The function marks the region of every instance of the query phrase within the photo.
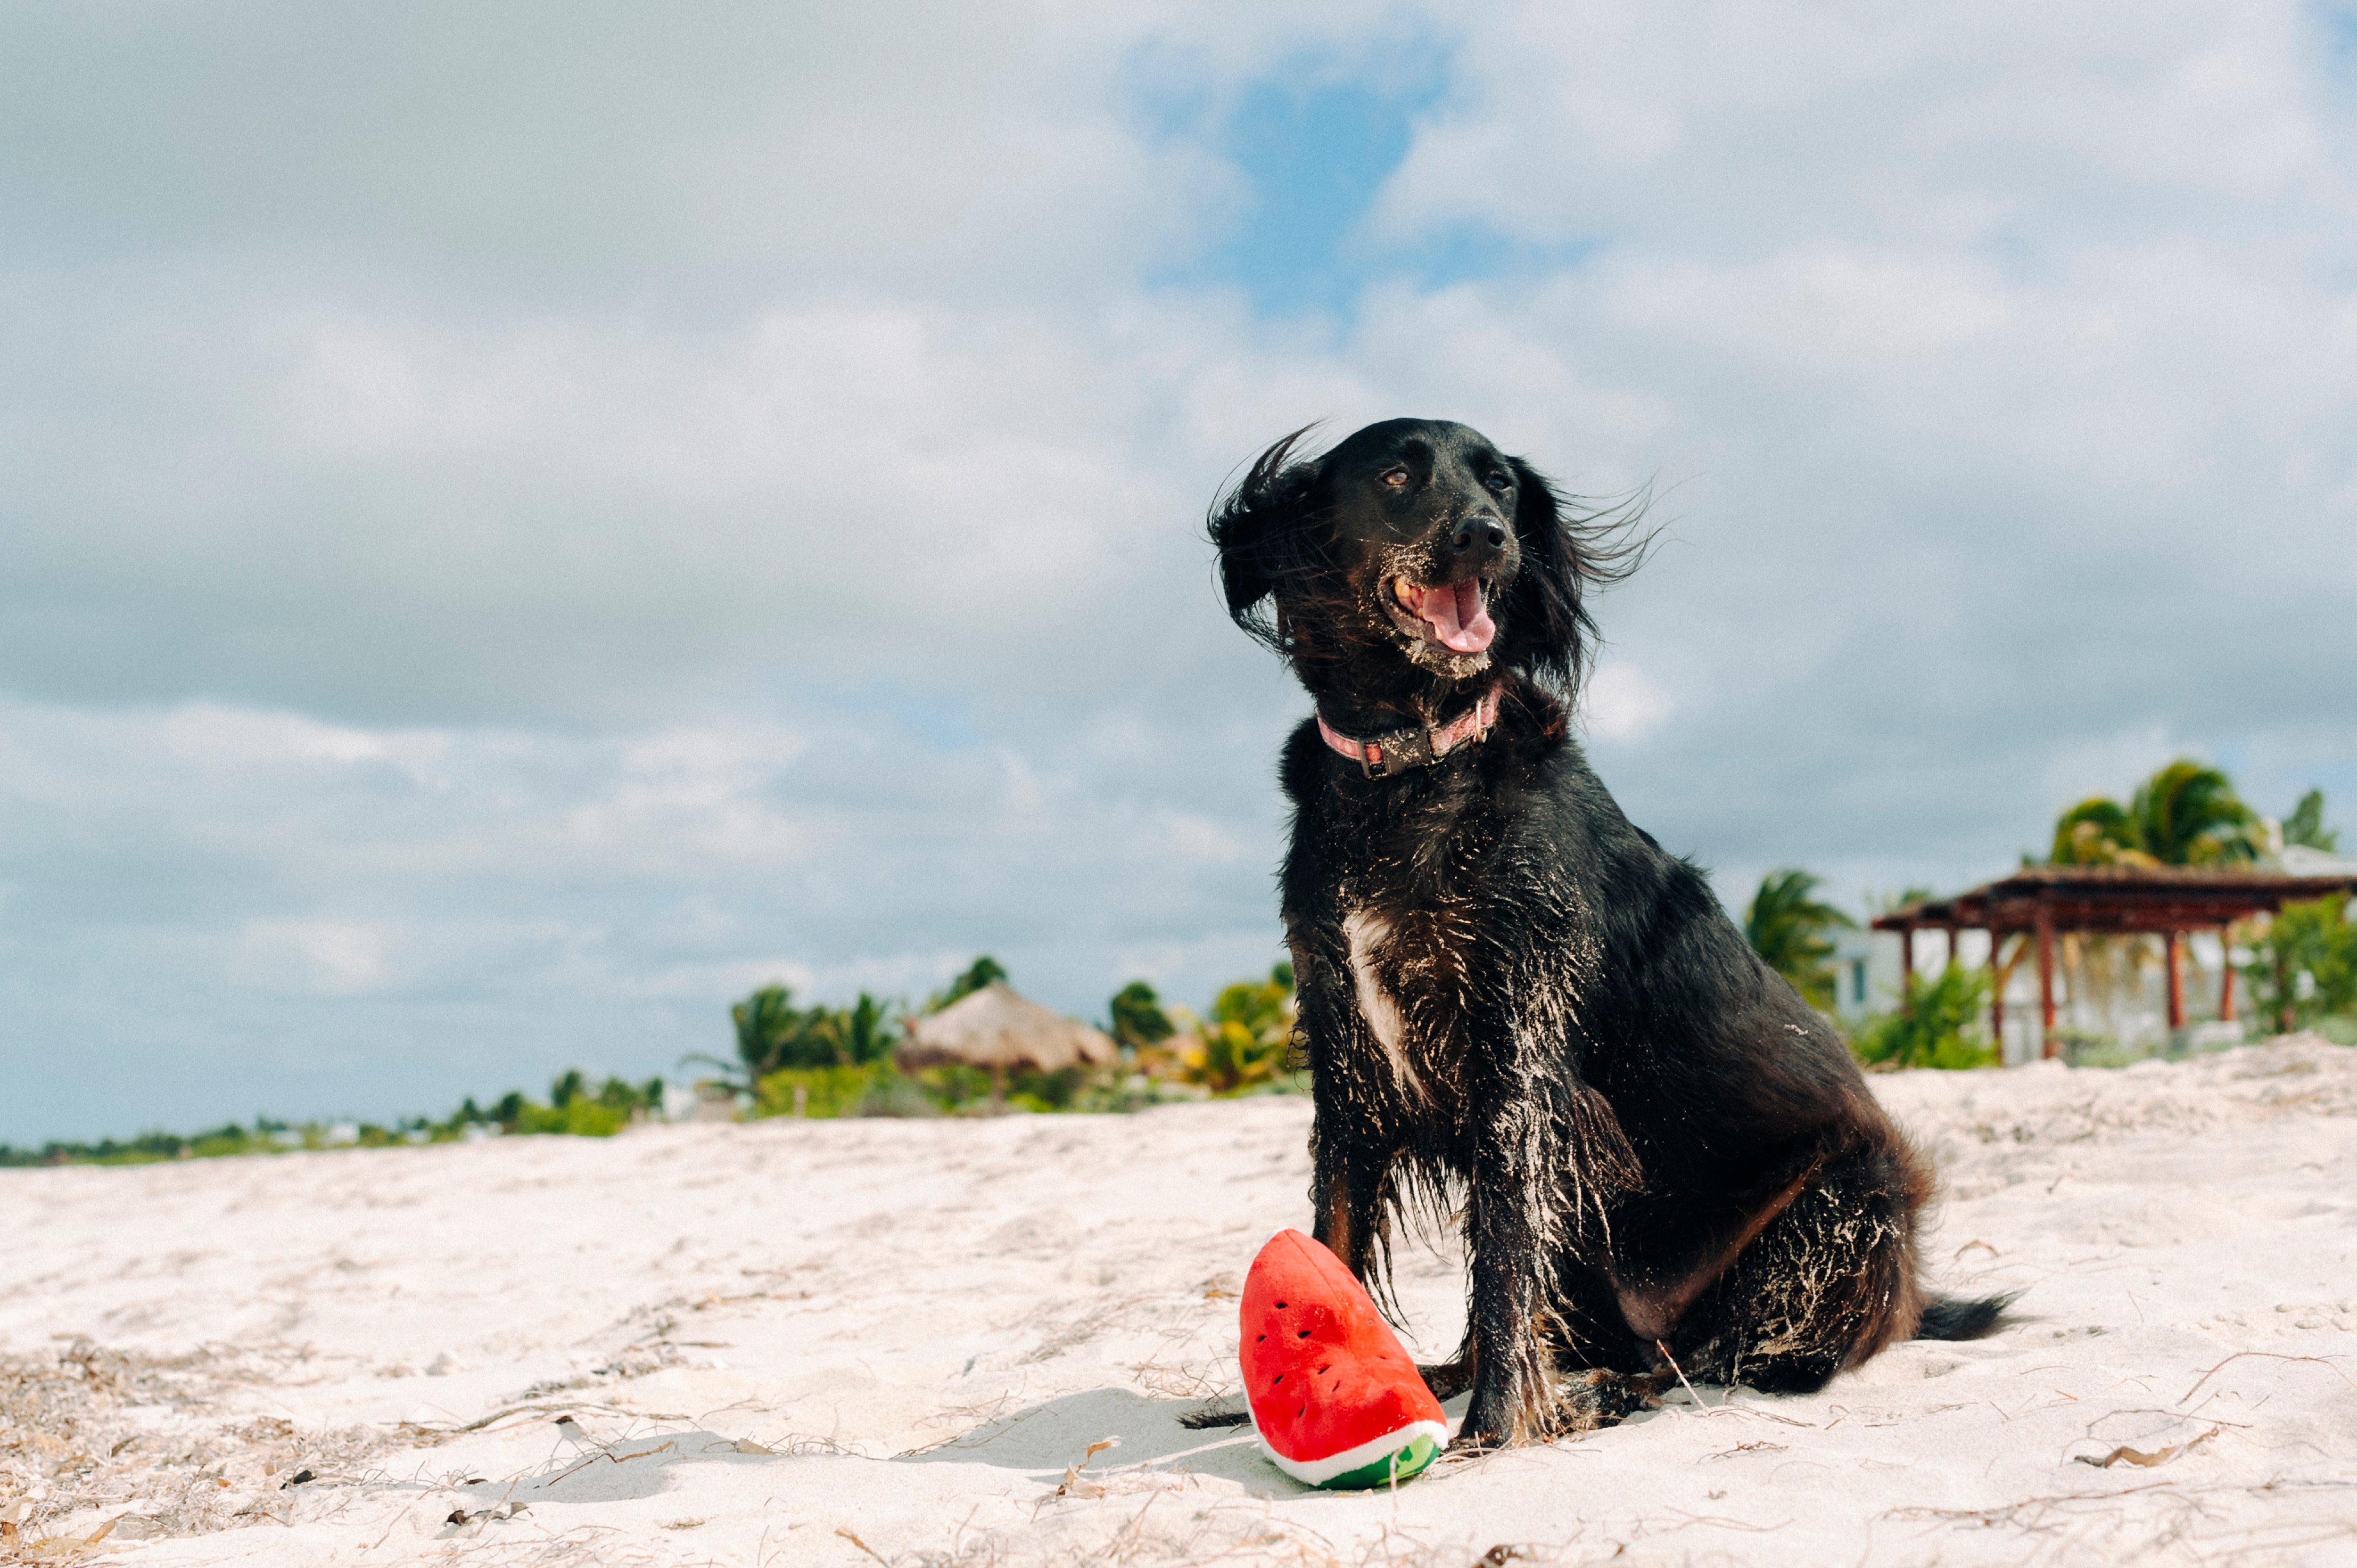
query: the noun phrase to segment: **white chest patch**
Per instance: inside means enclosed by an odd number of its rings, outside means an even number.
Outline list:
[[[1422,1086],[1407,1058],[1405,1043],[1405,1021],[1397,1002],[1379,979],[1378,950],[1391,939],[1391,928],[1381,917],[1359,910],[1347,917],[1343,922],[1359,1013],[1372,1034],[1383,1048],[1403,1094],[1419,1093]]]

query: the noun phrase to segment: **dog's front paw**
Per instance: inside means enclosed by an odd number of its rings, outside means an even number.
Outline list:
[[[1506,1447],[1517,1442],[1527,1428],[1527,1423],[1514,1419],[1522,1408],[1520,1402],[1503,1395],[1490,1380],[1478,1381],[1465,1415],[1448,1449],[1453,1456],[1462,1456]]]

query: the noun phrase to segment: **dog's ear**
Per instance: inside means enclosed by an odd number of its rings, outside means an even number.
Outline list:
[[[1598,629],[1587,601],[1593,591],[1627,575],[1640,564],[1652,536],[1637,533],[1647,499],[1643,491],[1596,511],[1585,510],[1523,459],[1508,458],[1517,490],[1515,527],[1523,559],[1521,572],[1505,597],[1512,662],[1557,682],[1567,693],[1577,688]]]
[[[1209,517],[1210,536],[1218,552],[1219,568],[1230,614],[1243,628],[1265,640],[1275,641],[1275,616],[1263,607],[1281,580],[1298,567],[1304,545],[1305,526],[1320,476],[1318,462],[1297,457],[1297,446],[1312,427],[1304,427],[1277,441],[1255,460],[1244,478],[1214,506]]]

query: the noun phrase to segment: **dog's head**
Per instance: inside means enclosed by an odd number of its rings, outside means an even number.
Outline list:
[[[1314,693],[1345,682],[1366,695],[1409,697],[1501,671],[1533,673],[1567,689],[1576,684],[1594,626],[1584,602],[1587,590],[1631,569],[1637,548],[1618,539],[1627,518],[1577,512],[1528,463],[1502,453],[1480,433],[1453,422],[1400,418],[1365,426],[1319,457],[1299,456],[1300,431],[1270,447],[1211,516],[1230,612],[1247,629],[1286,653]]]

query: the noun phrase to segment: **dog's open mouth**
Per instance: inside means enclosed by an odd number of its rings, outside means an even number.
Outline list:
[[[1488,649],[1498,629],[1488,609],[1485,585],[1478,579],[1430,587],[1415,585],[1404,577],[1392,580],[1388,597],[1405,625],[1411,625],[1426,640],[1458,654],[1478,654]]]

